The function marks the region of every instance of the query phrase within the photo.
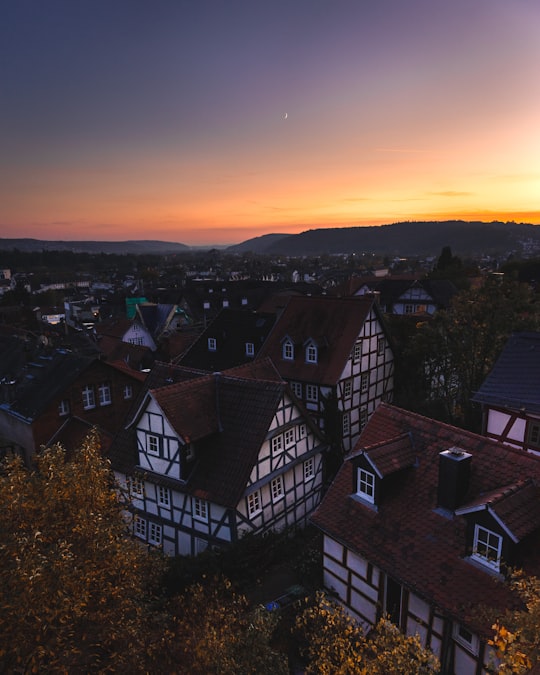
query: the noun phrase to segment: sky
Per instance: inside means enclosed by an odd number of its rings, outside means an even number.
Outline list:
[[[534,0],[166,0],[1,0],[0,43],[0,238],[27,237],[54,240],[105,240],[154,239],[195,245],[230,244],[269,233],[294,233],[321,227],[378,225],[409,220],[502,220],[540,224],[540,2]]]

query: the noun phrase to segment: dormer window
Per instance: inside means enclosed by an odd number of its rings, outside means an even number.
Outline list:
[[[245,354],[246,352],[246,356],[254,356],[255,349],[254,347],[254,343],[251,342],[247,342],[245,346],[246,349]]]
[[[471,557],[482,564],[489,567],[499,573],[502,548],[502,537],[494,532],[476,523],[474,531],[473,552]]]
[[[294,360],[294,346],[291,340],[287,339],[283,344],[282,349],[282,356],[284,360]]]
[[[211,351],[216,351],[217,347],[217,342],[215,338],[210,338],[212,337],[208,338],[208,350]]]
[[[311,341],[306,347],[305,353],[306,363],[317,363],[318,359],[318,350],[316,345]]]
[[[357,473],[357,494],[367,501],[373,504],[375,503],[375,476],[373,473],[369,472],[362,468],[358,468]]]

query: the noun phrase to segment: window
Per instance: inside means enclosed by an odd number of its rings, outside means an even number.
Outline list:
[[[133,396],[133,390],[132,385],[128,384],[126,384],[123,389],[123,398],[126,400],[131,399]]]
[[[161,545],[162,541],[162,526],[156,523],[150,522],[148,529],[148,541],[149,543],[157,546]]]
[[[404,313],[407,314],[413,314],[415,310],[414,305],[410,304],[405,304],[404,309]]]
[[[254,356],[255,351],[254,344],[255,343],[247,342],[245,346],[246,348],[246,352],[245,352],[247,356]]]
[[[61,400],[58,407],[58,411],[60,416],[65,416],[69,414],[70,410],[70,405],[69,400],[65,399]]]
[[[148,454],[155,455],[160,455],[160,438],[157,436],[152,434],[148,434],[146,441],[146,449]]]
[[[290,340],[286,340],[283,344],[282,353],[282,358],[286,360],[293,360],[294,358],[294,348],[293,344]]]
[[[385,341],[384,337],[380,336],[382,337],[378,337],[377,342],[377,352],[379,356],[380,356],[384,355],[385,349]]]
[[[216,351],[217,347],[217,343],[215,338],[208,338],[208,350],[211,351]]]
[[[540,446],[540,424],[530,423],[528,431],[528,440],[529,444],[536,446]]]
[[[304,424],[300,424],[298,428],[298,434],[299,440],[307,437],[307,427],[305,423]]]
[[[478,648],[479,644],[478,637],[470,631],[463,625],[456,622],[453,626],[453,636],[455,640],[474,654],[478,654]]]
[[[247,496],[248,513],[250,517],[254,516],[261,511],[261,499],[260,490],[256,490],[256,491]]]
[[[111,396],[110,385],[107,383],[101,383],[98,387],[98,398],[100,406],[110,405],[112,401],[111,400]]]
[[[95,408],[95,396],[94,389],[91,385],[87,385],[82,389],[83,408],[86,410],[90,409]]]
[[[147,528],[147,524],[146,520],[137,515],[135,515],[133,523],[133,531],[136,536],[145,540],[146,540]]]
[[[342,432],[343,436],[346,436],[350,434],[350,414],[349,412],[345,412],[344,414],[343,412],[342,423]]]
[[[294,428],[290,428],[285,431],[284,434],[285,447],[288,448],[295,444],[295,433]]]
[[[374,497],[375,475],[359,467],[357,475],[357,494],[359,495],[371,503],[374,503]]]
[[[493,569],[499,572],[500,566],[500,562],[502,547],[502,537],[495,533],[477,524],[475,526],[473,548],[472,558]]]
[[[353,350],[353,361],[357,362],[361,359],[362,355],[362,345],[361,341],[359,341],[355,343]]]
[[[369,372],[365,372],[367,373],[362,373],[361,378],[361,392],[365,393],[368,389],[369,383]]]
[[[188,461],[192,461],[195,457],[195,452],[194,447],[192,443],[188,443],[185,447],[185,459]]]
[[[350,398],[352,394],[352,379],[348,379],[343,382],[343,397],[346,399]]]
[[[284,489],[283,476],[278,476],[271,481],[271,489],[272,501],[274,502],[278,501],[284,497]]]
[[[132,495],[141,496],[143,495],[144,488],[143,483],[140,478],[134,477],[128,479],[128,489]]]
[[[133,345],[144,346],[144,342],[143,337],[131,337],[132,338],[129,338],[128,342]]]
[[[162,486],[157,486],[157,500],[159,505],[166,506],[170,506],[170,493],[169,489]]]
[[[304,461],[303,465],[304,481],[307,481],[313,478],[315,474],[314,463],[314,458],[312,457]]]
[[[301,399],[302,397],[302,383],[300,382],[291,382],[290,384],[292,392],[299,398]]]
[[[367,424],[368,418],[368,413],[367,408],[361,408],[360,411],[360,427],[362,428]]]
[[[306,350],[306,362],[311,363],[317,363],[318,355],[318,351],[316,346],[312,343],[311,343],[307,345]]]
[[[208,518],[208,510],[207,501],[199,498],[193,497],[192,505],[192,509],[193,517],[199,520],[207,522]]]
[[[306,386],[306,400],[312,402],[317,402],[318,400],[318,389],[316,385],[308,384]]]
[[[283,437],[280,433],[280,435],[274,436],[271,440],[271,451],[272,455],[274,455],[278,454],[283,451]]]

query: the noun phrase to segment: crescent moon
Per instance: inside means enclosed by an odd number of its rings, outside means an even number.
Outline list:
[[[288,113],[285,113],[283,119],[287,119],[288,117]]]

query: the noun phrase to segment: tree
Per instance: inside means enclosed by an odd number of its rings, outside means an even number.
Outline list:
[[[3,465],[0,480],[0,669],[4,672],[102,672],[113,663],[116,670],[138,672],[151,650],[146,639],[152,589],[160,574],[159,558],[150,555],[128,535],[109,465],[100,455],[98,435],[93,431],[69,462],[64,451],[59,445],[43,451],[37,458],[35,470],[26,469],[19,458],[11,458]]]
[[[296,631],[302,646],[301,651],[307,661],[305,672],[308,675],[386,675],[390,673],[397,675],[432,675],[439,671],[439,661],[429,650],[422,648],[418,636],[404,636],[396,626],[386,619],[381,619],[369,636],[365,635],[362,629],[345,611],[342,606],[335,603],[322,593],[318,593],[313,604],[309,605],[297,618]]]
[[[453,299],[449,310],[437,312],[433,319],[419,324],[417,332],[404,352],[404,360],[416,366],[415,386],[423,384],[426,404],[423,413],[433,414],[433,406],[437,407],[440,414],[434,415],[448,422],[476,430],[479,426],[478,412],[471,402],[471,397],[478,389],[489,372],[511,332],[538,329],[540,316],[533,292],[527,285],[512,281],[488,278],[479,289],[459,292]]]

